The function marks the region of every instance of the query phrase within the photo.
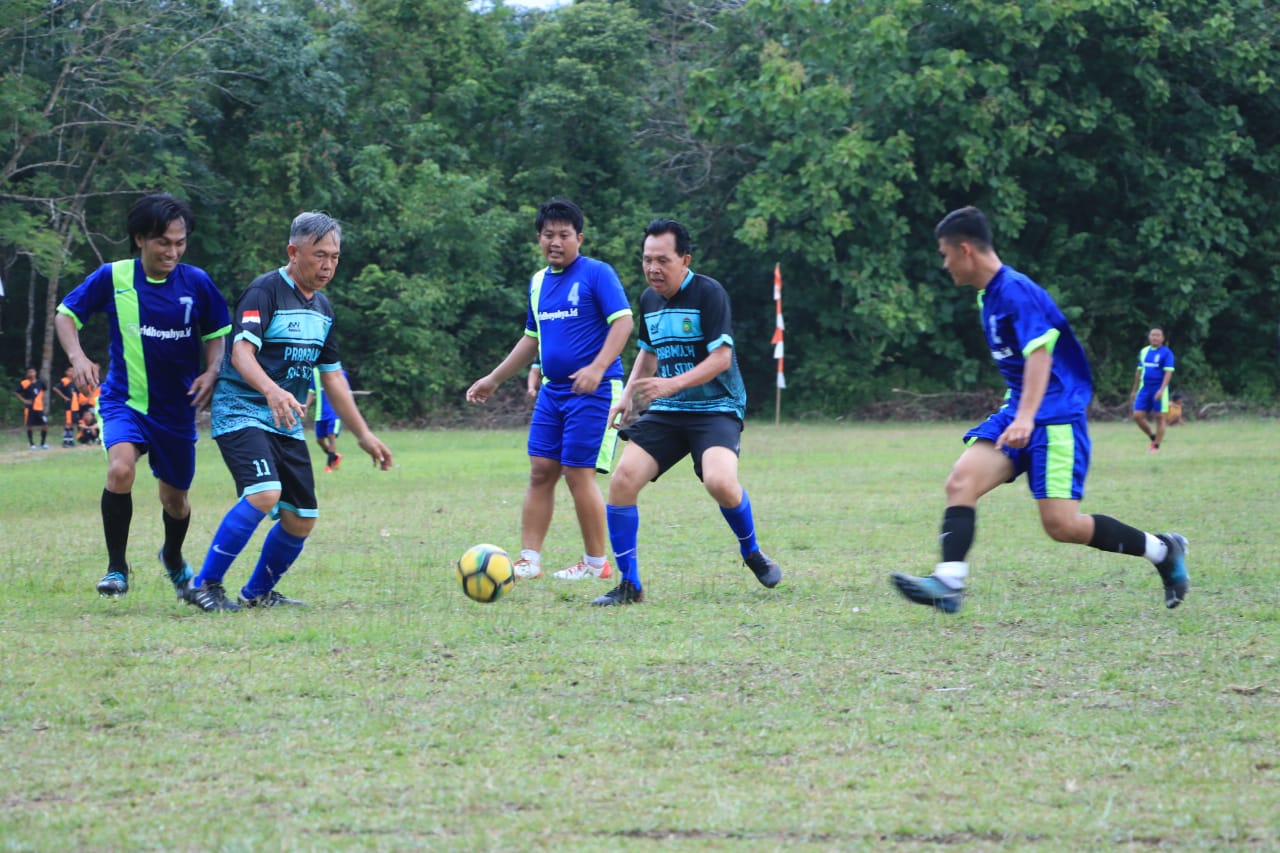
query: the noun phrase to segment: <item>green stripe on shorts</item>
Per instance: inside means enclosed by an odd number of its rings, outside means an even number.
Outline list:
[[[618,429],[612,425],[608,425],[604,434],[595,467],[597,473],[610,473],[613,465],[618,441]],[[610,383],[611,393],[611,407],[617,404],[620,399],[624,383],[619,379],[611,379]]]
[[[1072,489],[1075,458],[1075,439],[1072,424],[1054,424],[1045,427],[1048,437],[1048,442],[1045,477],[1045,486],[1046,498],[1072,499]]]

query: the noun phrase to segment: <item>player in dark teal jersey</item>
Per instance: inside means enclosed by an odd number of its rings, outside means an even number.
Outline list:
[[[649,287],[640,295],[640,349],[619,402],[610,412],[610,423],[630,418],[639,401],[647,402],[648,410],[620,433],[627,443],[610,482],[607,511],[610,540],[622,578],[618,586],[592,603],[601,606],[626,605],[644,600],[638,567],[639,491],[686,456],[692,456],[694,469],[738,539],[742,558],[763,586],[771,588],[781,582],[782,570],[758,546],[751,503],[738,478],[740,440],[747,397],[735,357],[729,297],[718,281],[690,271],[691,243],[687,229],[673,219],[655,219],[646,229],[642,249],[642,267]]]
[[[1134,421],[1150,440],[1149,452],[1156,453],[1163,442],[1166,425],[1166,416],[1170,408],[1169,385],[1175,369],[1175,356],[1165,344],[1165,335],[1162,327],[1154,326],[1149,330],[1148,345],[1140,351],[1131,395]],[[1147,419],[1148,412],[1155,422],[1155,430],[1151,428]]]
[[[58,308],[55,325],[59,340],[70,360],[75,388],[91,393],[99,384],[99,367],[84,354],[78,334],[84,322],[95,313],[106,313],[109,325],[109,361],[97,412],[108,460],[107,480],[100,503],[108,556],[107,574],[96,585],[100,595],[117,597],[128,592],[129,567],[126,554],[133,509],[131,494],[139,458],[146,453],[158,483],[165,535],[160,557],[180,597],[192,573],[181,553],[191,513],[188,492],[195,472],[196,412],[209,401],[231,326],[227,304],[208,275],[201,269],[180,262],[194,228],[194,217],[186,204],[166,194],[144,196],[128,211],[128,231],[139,257],[102,266],[66,297]]]
[[[575,564],[554,574],[560,580],[610,577],[604,502],[594,475],[611,470],[617,438],[616,431],[609,428],[608,411],[621,392],[623,370],[620,355],[633,329],[632,309],[615,270],[607,263],[580,254],[584,222],[581,210],[571,202],[555,199],[541,206],[534,224],[540,247],[549,264],[530,279],[524,333],[501,363],[467,390],[466,400],[483,404],[500,385],[536,359],[540,382],[526,446],[530,460],[530,478],[522,510],[521,553],[515,564],[516,577],[530,579],[541,576],[541,553],[553,515],[556,485],[563,475],[573,498],[584,547],[583,557]]]
[[[1164,585],[1166,607],[1175,608],[1187,597],[1186,538],[1177,533],[1149,534],[1104,515],[1083,515],[1079,509],[1091,452],[1086,415],[1093,388],[1089,362],[1065,317],[1049,295],[1032,280],[1002,263],[993,247],[990,226],[979,209],[969,206],[949,213],[934,229],[944,266],[956,285],[976,287],[987,344],[1009,390],[1003,407],[965,435],[966,447],[946,480],[947,504],[940,533],[941,561],[930,576],[891,575],[893,584],[907,599],[954,614],[962,605],[968,571],[967,555],[974,538],[977,502],[988,492],[1025,472],[1046,533],[1056,541],[1088,545],[1101,550],[1146,557],[1155,565]]]
[[[393,455],[367,426],[344,379],[333,329],[333,309],[323,290],[332,279],[340,257],[341,229],[337,221],[322,213],[308,212],[295,217],[290,230],[287,265],[257,278],[239,298],[234,309],[232,341],[214,393],[212,433],[235,482],[239,500],[224,516],[198,574],[184,592],[185,601],[206,611],[238,610],[242,606],[299,605],[274,588],[298,557],[318,515],[313,473],[302,422],[315,368],[336,412],[355,434],[358,443],[382,470],[390,470]],[[265,538],[257,565],[239,595],[239,603],[228,600],[223,585],[224,576],[268,512],[279,517]]]

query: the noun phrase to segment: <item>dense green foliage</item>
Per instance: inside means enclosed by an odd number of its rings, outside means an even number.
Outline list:
[[[8,292],[0,307],[0,374],[15,377],[27,361],[57,375],[64,361],[51,340],[52,308],[88,269],[126,253],[122,213],[139,192],[163,189],[192,198],[200,221],[187,260],[208,268],[231,299],[255,276],[282,262],[288,219],[304,209],[325,209],[347,223],[343,268],[334,287],[345,363],[384,415],[403,419],[445,414],[460,406],[462,389],[499,359],[519,333],[524,283],[539,259],[531,235],[535,204],[556,195],[577,199],[587,212],[587,251],[616,265],[633,295],[640,290],[636,237],[652,215],[677,215],[696,232],[695,268],[723,280],[734,298],[739,354],[756,410],[772,402],[772,267],[783,265],[790,410],[845,414],[899,386],[924,391],[997,385],[975,330],[971,292],[954,290],[938,269],[930,228],[947,209],[973,202],[991,213],[1002,257],[1046,285],[1065,307],[1094,359],[1100,396],[1113,402],[1125,394],[1149,324],[1164,323],[1179,360],[1179,386],[1200,396],[1275,402],[1280,298],[1280,11],[1268,0],[1172,0],[1158,4],[1093,0],[833,0],[821,4],[788,0],[586,0],[548,13],[464,0],[268,0],[264,2],[13,0],[0,6],[0,271]]]

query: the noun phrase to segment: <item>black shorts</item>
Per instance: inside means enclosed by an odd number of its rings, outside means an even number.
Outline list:
[[[215,440],[236,484],[237,494],[242,497],[265,491],[280,490],[277,509],[286,510],[306,519],[319,516],[310,452],[304,439],[285,436],[262,429],[249,427],[218,436]]]
[[[24,407],[24,423],[27,428],[38,427],[43,427],[47,426],[47,418],[46,413],[42,410],[36,410],[29,407]]]
[[[685,414],[662,412],[646,414],[618,433],[622,439],[634,442],[652,456],[658,464],[658,472],[653,479],[654,481],[687,455],[692,455],[695,474],[702,480],[701,460],[706,450],[712,447],[725,447],[740,455],[740,440],[743,424],[736,416],[727,413]]]

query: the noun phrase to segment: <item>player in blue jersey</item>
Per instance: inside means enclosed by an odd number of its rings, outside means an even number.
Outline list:
[[[194,218],[187,204],[163,193],[139,199],[128,212],[127,229],[139,257],[101,266],[63,300],[54,321],[58,337],[69,358],[75,387],[91,395],[99,384],[99,368],[82,350],[78,331],[94,313],[104,313],[109,321],[109,363],[97,410],[108,461],[106,485],[100,502],[108,557],[107,573],[96,585],[100,596],[120,596],[128,592],[130,570],[126,555],[133,508],[131,493],[140,456],[146,454],[159,487],[164,533],[160,557],[180,597],[193,574],[182,553],[191,513],[188,492],[195,472],[196,412],[210,400],[231,325],[227,304],[205,271],[180,262],[194,228]]]
[[[276,591],[276,584],[298,558],[319,514],[313,475],[302,419],[315,368],[320,370],[323,389],[337,413],[355,434],[358,443],[383,471],[392,467],[392,454],[367,426],[343,377],[333,325],[333,308],[323,291],[334,275],[340,257],[341,229],[338,222],[325,214],[308,211],[294,218],[289,235],[287,265],[255,279],[237,301],[233,313],[232,340],[214,392],[212,407],[212,434],[235,481],[239,498],[220,523],[200,571],[183,593],[185,601],[206,611],[236,610],[247,607],[303,604]],[[235,602],[229,600],[222,585],[225,575],[268,512],[279,519],[265,537],[258,563]]]
[[[338,468],[342,460],[342,455],[337,452],[337,440],[341,433],[342,423],[332,406],[328,395],[324,393],[321,371],[317,367],[314,371],[313,385],[307,402],[315,405],[314,431],[317,444],[326,455],[325,473],[330,473]],[[343,380],[349,382],[345,368],[342,372]]]
[[[962,605],[968,571],[967,554],[974,539],[977,502],[983,495],[1025,472],[1046,533],[1056,541],[1087,545],[1100,550],[1145,557],[1154,564],[1163,582],[1166,607],[1177,607],[1188,595],[1187,540],[1178,533],[1149,534],[1105,515],[1084,515],[1080,511],[1091,448],[1085,412],[1093,394],[1091,370],[1086,355],[1062,312],[1045,290],[1023,274],[1003,264],[994,250],[989,222],[978,208],[966,207],[950,212],[934,229],[944,266],[956,285],[976,287],[987,345],[1008,387],[1003,407],[964,435],[966,446],[946,481],[946,505],[940,533],[941,561],[929,577],[892,574],[892,583],[907,599],[954,614]]]
[[[605,505],[594,475],[611,470],[617,438],[616,431],[609,429],[608,411],[621,392],[623,371],[620,355],[634,327],[631,308],[616,272],[607,263],[579,254],[584,237],[582,212],[573,202],[554,200],[541,206],[535,221],[539,245],[549,265],[531,277],[524,333],[501,363],[469,388],[465,396],[469,402],[484,403],[501,384],[536,360],[542,379],[536,398],[528,439],[530,478],[522,510],[521,554],[514,567],[518,578],[531,579],[541,575],[541,553],[553,514],[556,484],[562,475],[570,488],[584,544],[584,555],[576,564],[554,574],[558,579],[609,578]]]
[[[718,281],[690,271],[691,243],[686,227],[672,219],[656,219],[647,226],[642,249],[642,268],[649,287],[640,296],[639,352],[620,400],[610,412],[610,423],[626,422],[641,402],[647,402],[647,411],[619,433],[627,442],[610,483],[607,512],[610,539],[621,580],[617,587],[592,602],[600,607],[643,602],[637,551],[639,516],[637,501],[640,490],[687,456],[692,456],[695,471],[737,537],[742,558],[763,586],[774,588],[783,577],[779,565],[764,554],[757,543],[751,502],[738,477],[740,441],[746,402],[745,389],[735,357],[729,296]]]
[[[1162,327],[1154,326],[1149,331],[1148,340],[1149,344],[1140,351],[1131,395],[1134,421],[1150,440],[1149,452],[1157,453],[1163,441],[1166,425],[1166,416],[1170,409],[1169,387],[1175,368],[1174,354],[1165,344],[1165,335]],[[1151,427],[1146,417],[1149,412],[1155,423],[1155,430]]]

